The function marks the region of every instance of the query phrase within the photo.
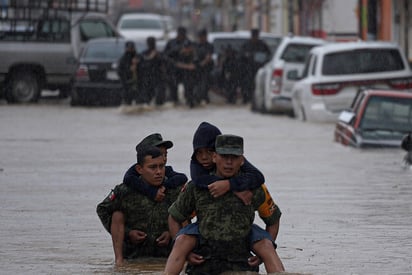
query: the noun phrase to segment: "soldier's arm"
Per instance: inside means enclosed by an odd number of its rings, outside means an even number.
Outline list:
[[[280,220],[277,220],[277,222],[271,225],[266,225],[266,230],[271,236],[274,241],[276,240],[279,230]]]
[[[169,231],[173,239],[175,238],[176,234],[181,227],[186,222],[191,219],[191,215],[195,209],[194,185],[193,182],[188,182],[190,183],[186,184],[177,198],[169,208],[168,210],[169,214],[168,220],[169,224]]]
[[[281,214],[282,214],[279,208],[274,201],[271,196],[265,185],[263,184],[260,189],[256,192],[254,199],[254,203],[258,203],[255,205],[260,217],[266,225],[266,229],[271,235],[275,241],[279,230],[279,225]]]
[[[182,227],[182,223],[177,221],[173,216],[169,214],[168,219],[169,232],[172,239],[175,239],[176,235],[178,232]]]
[[[113,212],[119,209],[119,206],[116,191],[115,193],[116,188],[114,189],[113,189],[103,201],[97,205],[96,211],[99,218],[106,231],[110,233],[111,223],[112,216]]]

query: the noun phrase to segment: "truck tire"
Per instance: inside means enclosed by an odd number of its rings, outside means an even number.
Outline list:
[[[37,102],[40,96],[40,90],[39,83],[36,77],[32,74],[28,72],[19,72],[12,75],[10,82],[6,89],[6,100],[10,103],[22,103]]]

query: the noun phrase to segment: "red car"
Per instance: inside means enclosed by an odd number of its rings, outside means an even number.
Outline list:
[[[341,112],[334,133],[334,140],[345,145],[357,147],[400,147],[403,137],[412,131],[412,93],[390,90],[366,89],[358,93],[353,102],[351,109]]]

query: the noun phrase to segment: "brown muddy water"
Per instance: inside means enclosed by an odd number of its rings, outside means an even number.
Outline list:
[[[66,101],[33,105],[0,105],[0,274],[162,274],[164,260],[151,259],[132,262],[120,269],[113,268],[113,255],[110,237],[101,224],[95,212],[96,205],[107,195],[112,187],[120,182],[126,169],[135,162],[134,147],[139,140],[150,133],[159,132],[176,145],[169,151],[169,163],[175,170],[189,173],[189,158],[191,154],[193,133],[200,122],[208,121],[218,126],[223,132],[241,135],[245,138],[245,156],[265,174],[267,186],[283,212],[278,240],[278,252],[288,272],[303,274],[412,274],[412,170],[402,168],[403,152],[399,148],[362,150],[347,148],[333,142],[333,124],[303,123],[284,116],[262,115],[253,113],[245,106],[208,106],[190,110],[184,107],[159,109],[125,115],[116,108],[71,108]],[[255,222],[262,224],[258,217]],[[263,265],[260,273],[264,273]]]

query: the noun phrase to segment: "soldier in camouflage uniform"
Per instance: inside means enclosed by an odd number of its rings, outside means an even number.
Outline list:
[[[276,239],[281,213],[264,186],[253,190],[252,204],[245,205],[233,192],[229,192],[220,197],[216,198],[206,190],[200,188],[191,181],[169,209],[169,226],[171,235],[174,236],[181,227],[182,222],[188,219],[194,210],[196,212],[198,226],[188,225],[178,233],[184,232],[177,237],[176,242],[188,242],[197,246],[198,253],[202,255],[205,260],[202,264],[194,266],[187,273],[192,274],[217,274],[227,271],[244,271],[253,270],[248,261],[251,255],[249,251],[258,249],[267,252],[260,256],[265,264],[267,272],[279,272],[284,271],[283,265],[277,254],[272,240]],[[216,151],[212,157],[216,165],[216,175],[225,178],[230,178],[239,173],[243,160],[243,139],[237,136],[229,135],[219,135],[216,139]],[[177,251],[173,249],[168,259],[164,274],[171,275],[179,274],[185,261],[185,256],[191,251]],[[255,215],[255,211],[259,211],[259,215],[265,223],[267,232],[262,230],[266,235],[252,228]]]
[[[116,265],[122,265],[125,259],[129,259],[146,256],[147,257],[167,257],[170,252],[171,246],[171,238],[168,229],[168,209],[178,196],[180,189],[166,189],[164,198],[161,202],[155,201],[131,188],[124,184],[119,184],[111,192],[97,207],[97,213],[104,227],[111,235],[112,239]],[[140,175],[141,183],[161,188],[165,180],[165,160],[159,148],[151,146],[143,146],[138,148],[136,169]]]
[[[149,145],[157,147],[161,152],[165,160],[165,182],[161,188],[154,186],[146,184],[141,184],[140,178],[140,174],[136,170],[136,163],[131,166],[126,172],[123,179],[123,183],[129,187],[143,194],[156,201],[160,201],[163,200],[165,190],[169,188],[180,188],[188,181],[187,176],[183,173],[178,172],[174,171],[172,166],[167,165],[167,160],[168,150],[173,147],[173,142],[168,140],[164,140],[160,133],[154,133],[145,137],[141,142],[136,145],[136,152],[140,146],[145,146]]]

